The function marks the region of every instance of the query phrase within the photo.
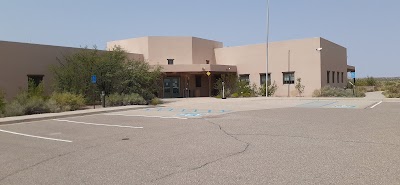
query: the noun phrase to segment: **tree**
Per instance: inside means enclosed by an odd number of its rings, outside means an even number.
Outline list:
[[[59,60],[60,65],[56,66],[52,66],[51,70],[53,71],[55,79],[54,87],[57,92],[69,92],[75,94],[81,94],[85,97],[86,101],[92,101],[93,92],[98,95],[103,90],[107,95],[115,93],[119,94],[123,93],[127,94],[136,93],[147,99],[151,99],[159,89],[159,85],[161,81],[161,68],[158,66],[153,67],[143,61],[135,61],[128,59],[126,52],[119,47],[115,47],[109,51],[100,51],[95,48],[91,49],[86,48],[74,54],[66,56],[62,59]],[[96,74],[97,80],[95,84],[91,84],[91,76]]]
[[[299,96],[302,96],[303,91],[304,93],[305,86],[301,84],[301,78],[297,78],[297,82],[295,87],[299,94]]]

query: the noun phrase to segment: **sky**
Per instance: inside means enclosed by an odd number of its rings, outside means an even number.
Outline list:
[[[146,36],[194,36],[223,42],[225,46],[233,46],[255,44],[266,42],[266,24],[267,0],[113,0],[18,0],[0,0],[0,40],[9,41],[74,47],[95,46],[100,49],[105,49],[107,41]],[[357,77],[400,77],[399,47],[400,39],[400,0],[270,0],[270,42],[285,40],[318,37],[322,37],[347,48],[348,64],[356,66]]]

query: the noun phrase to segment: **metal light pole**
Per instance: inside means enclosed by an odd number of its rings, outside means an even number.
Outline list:
[[[268,97],[268,60],[269,52],[268,54],[269,48],[269,43],[268,45],[269,41],[269,0],[267,0],[267,25],[266,29],[267,34],[266,41],[266,79],[265,77],[266,81],[266,97]]]

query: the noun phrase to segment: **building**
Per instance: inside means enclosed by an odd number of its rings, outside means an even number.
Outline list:
[[[143,37],[130,39],[107,42],[108,49],[118,45],[127,51],[130,58],[147,61],[152,65],[161,65],[166,75],[163,80],[163,89],[159,96],[163,98],[186,97],[208,97],[216,94],[213,85],[222,74],[238,74],[242,80],[247,80],[251,84],[259,85],[265,83],[266,59],[266,44],[260,44],[232,47],[226,47],[220,42],[193,37]],[[304,96],[311,96],[313,91],[327,85],[343,87],[347,84],[347,71],[355,71],[355,67],[347,65],[347,53],[346,48],[322,38],[304,39],[269,43],[269,79],[277,84],[278,89],[274,96],[286,97],[298,95],[294,87],[297,78],[301,78],[305,89]],[[26,88],[28,84],[28,78],[44,82],[47,91],[51,91],[52,77],[50,65],[59,65],[58,59],[66,55],[78,52],[81,48],[75,48],[11,42],[0,41],[0,87],[6,94],[8,100],[17,94],[20,88]]]
[[[222,74],[235,73],[239,75],[242,80],[247,80],[251,84],[261,85],[265,83],[266,59],[266,44],[260,44],[232,47],[224,47],[221,42],[214,41],[193,37],[144,37],[138,38],[114,41],[108,42],[106,47],[111,48],[115,46],[119,46],[131,53],[138,53],[143,54],[145,60],[153,65],[158,65],[162,66],[166,75],[164,79],[163,92],[159,95],[162,97],[202,97],[215,95],[213,85]],[[305,88],[304,96],[311,96],[315,90],[327,85],[338,87],[345,87],[347,83],[347,71],[355,71],[355,67],[347,65],[347,52],[346,48],[322,38],[311,38],[307,39],[293,40],[278,42],[273,42],[269,44],[269,66],[268,79],[277,84],[278,88],[274,96],[285,97],[299,96],[295,88],[296,79],[300,77]]]

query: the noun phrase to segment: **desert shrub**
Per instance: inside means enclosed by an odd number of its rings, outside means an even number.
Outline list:
[[[233,98],[238,98],[239,96],[239,94],[235,92],[236,93],[234,93],[230,96]]]
[[[123,105],[143,105],[147,103],[145,99],[143,97],[136,93],[134,93],[127,95],[123,95]]]
[[[146,100],[143,97],[136,93],[129,94],[125,95],[126,94],[119,94],[115,93],[110,95],[106,98],[106,106],[114,106],[133,105],[143,105],[147,104]]]
[[[77,110],[84,106],[85,104],[85,100],[83,96],[74,94],[68,92],[60,93],[55,92],[51,95],[49,100],[48,100],[47,104],[51,112],[57,112],[70,111]]]
[[[295,86],[295,87],[298,92],[299,96],[302,96],[303,91],[304,92],[305,87],[302,83],[301,85],[301,78],[297,78],[297,82]]]
[[[47,97],[45,97],[44,92],[44,87],[42,83],[38,84],[40,85],[35,85],[33,81],[30,80],[28,83],[28,89],[26,90],[21,90],[17,95],[10,103],[6,105],[5,115],[8,116],[15,116],[28,115],[35,114],[46,113],[50,112],[49,108],[46,103]]]
[[[13,101],[8,104],[7,103],[5,114],[5,116],[20,116],[25,115],[25,106],[21,105],[20,103],[16,101]]]
[[[400,98],[400,82],[387,82],[385,85],[384,90],[385,90],[383,94],[388,98]]]
[[[155,105],[162,104],[163,103],[161,99],[157,98],[153,98],[150,103],[151,105]]]
[[[50,112],[49,108],[46,103],[46,101],[43,97],[35,96],[30,97],[27,93],[23,92],[19,94],[18,94],[16,98],[9,104],[6,107],[5,115],[8,116],[15,116],[28,115],[35,114],[46,113]]]
[[[326,86],[318,90],[315,90],[313,94],[313,97],[354,97],[352,90],[353,89],[345,89],[336,87]],[[355,90],[355,97],[365,97],[365,88],[363,88],[357,87]]]
[[[268,96],[273,96],[275,93],[278,87],[277,86],[275,80],[273,84],[271,84],[270,80],[268,83]],[[259,92],[259,93],[261,96],[265,96],[266,92],[266,85],[265,83],[260,87]]]
[[[122,106],[123,104],[123,96],[117,93],[114,93],[110,95],[106,98],[106,106]]]

